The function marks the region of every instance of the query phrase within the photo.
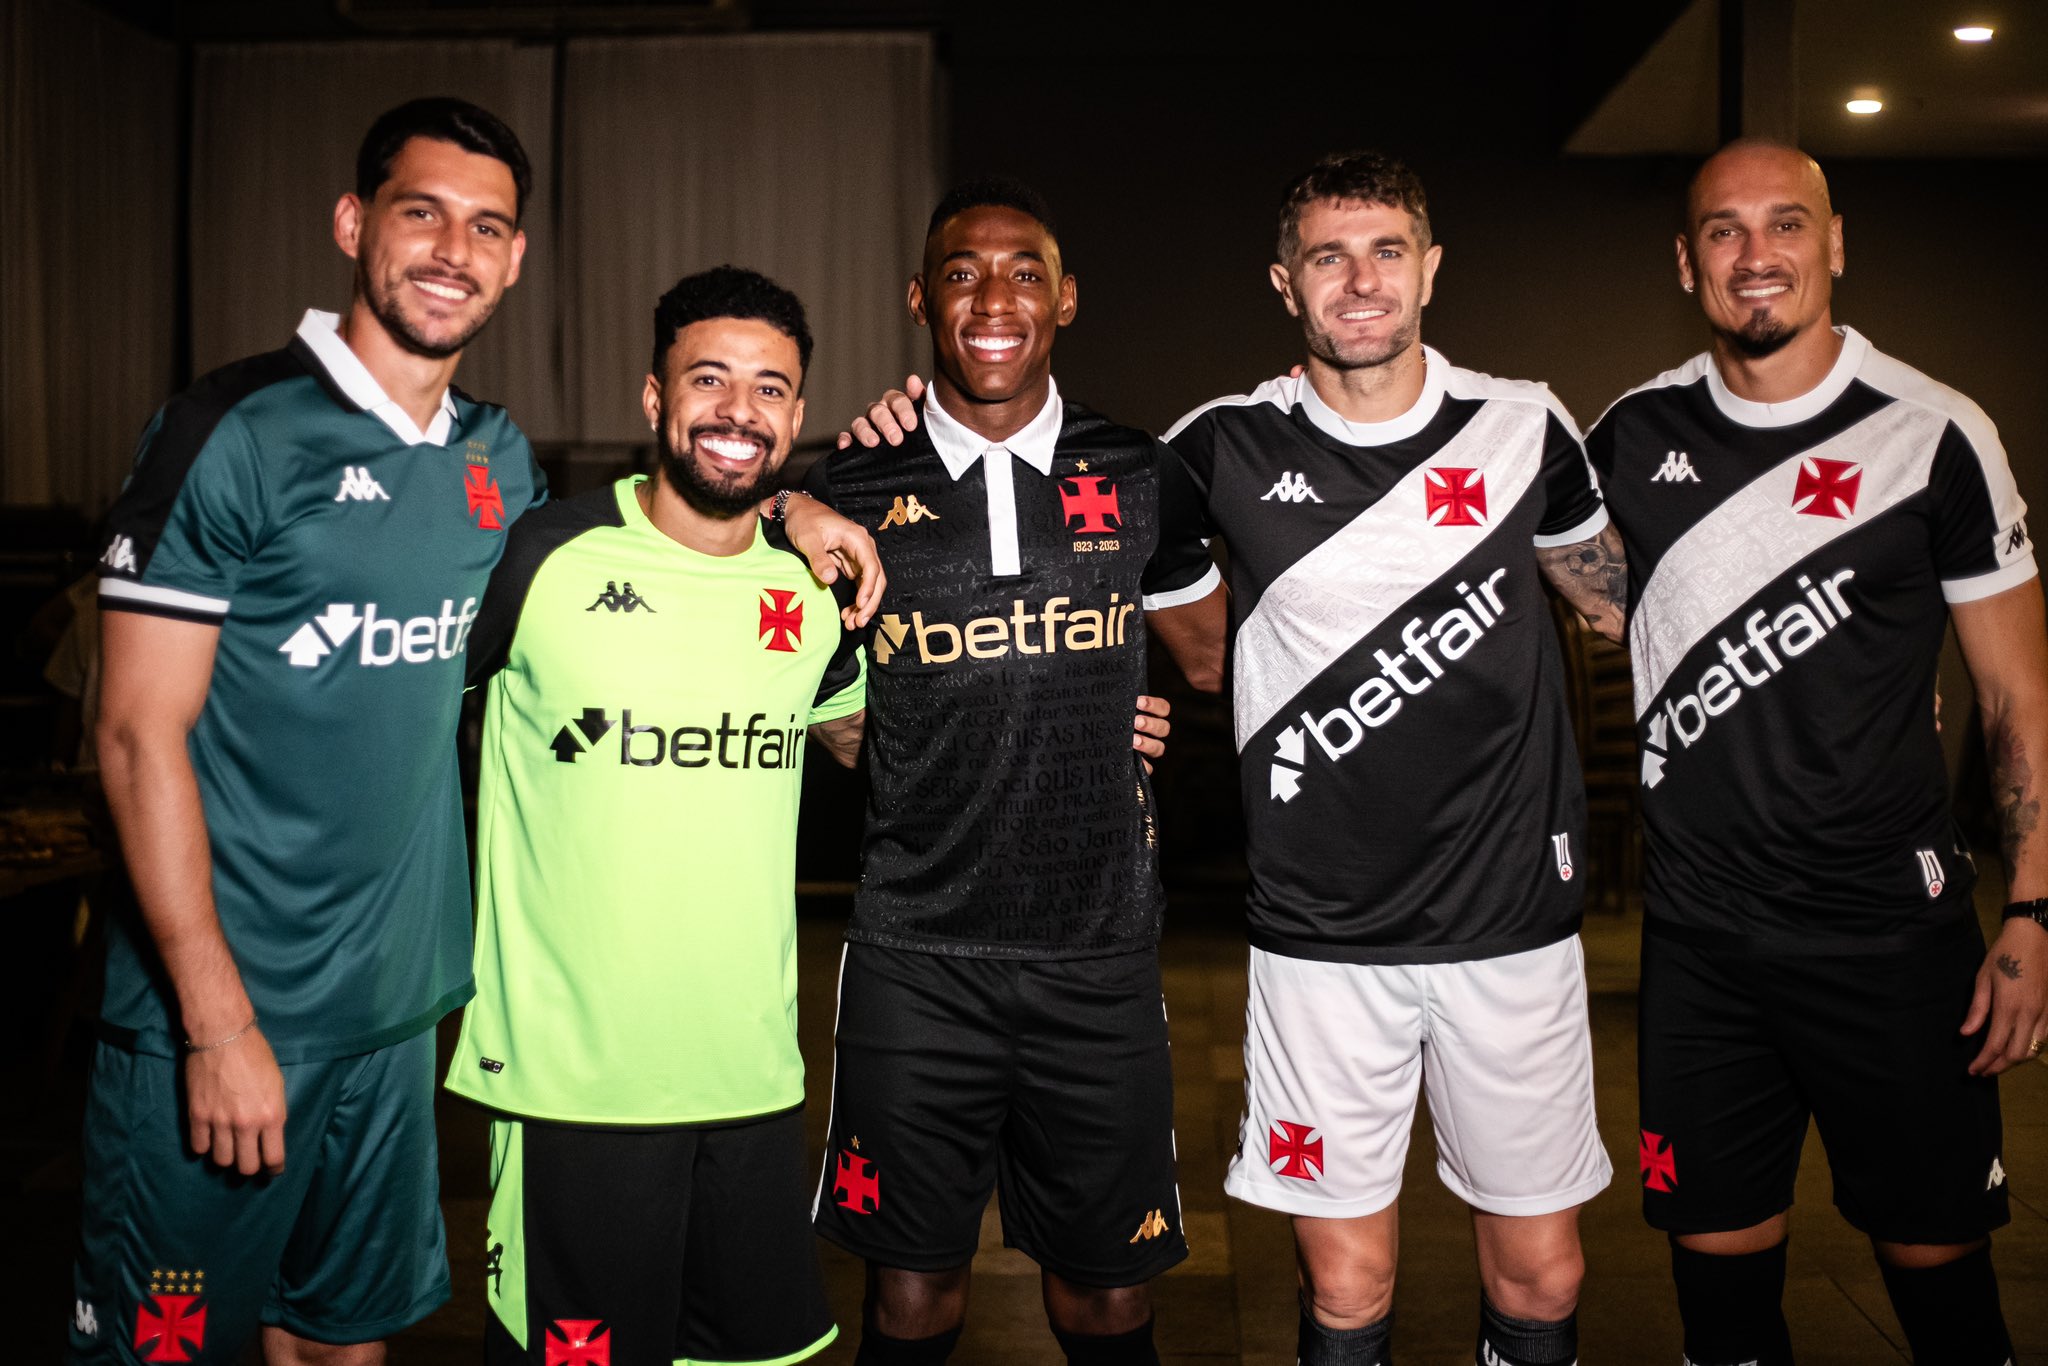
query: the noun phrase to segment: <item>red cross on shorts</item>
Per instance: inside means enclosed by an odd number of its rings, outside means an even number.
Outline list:
[[[1071,529],[1074,535],[1108,534],[1116,531],[1121,522],[1117,491],[1113,482],[1105,493],[1101,487],[1107,480],[1102,476],[1077,476],[1061,480],[1060,495],[1065,519],[1070,523],[1077,517],[1082,519],[1082,526]],[[1112,526],[1109,519],[1114,519],[1117,525]],[[1067,487],[1068,483],[1074,486],[1071,492]]]
[[[1487,506],[1483,472],[1472,468],[1433,467],[1425,469],[1426,518],[1434,526],[1479,526],[1485,523]]]
[[[601,1320],[558,1320],[545,1334],[545,1366],[610,1366],[609,1332],[595,1332]]]
[[[1676,1186],[1674,1146],[1664,1136],[1641,1129],[1639,1145],[1639,1164],[1645,1189],[1658,1192],[1671,1192]]]
[[[853,1212],[863,1214],[875,1213],[879,1206],[879,1177],[872,1162],[842,1149],[838,1155],[833,1193],[837,1204]]]
[[[501,491],[485,466],[471,465],[465,468],[465,487],[468,511],[478,516],[479,529],[503,530],[503,501]]]
[[[192,1308],[199,1296],[186,1294],[155,1294],[150,1297],[155,1303],[154,1311],[147,1305],[139,1307],[134,1347],[138,1351],[148,1344],[155,1344],[144,1360],[159,1362],[187,1362],[193,1360],[192,1353],[203,1348],[206,1308]]]
[[[775,651],[795,652],[801,640],[803,604],[795,602],[795,592],[790,590],[764,589],[759,606],[760,616],[757,637],[773,637],[765,641],[764,648]]]
[[[1322,1139],[1319,1130],[1312,1126],[1283,1120],[1269,1130],[1269,1148],[1268,1165],[1281,1177],[1312,1181],[1319,1180],[1324,1168]]]
[[[1797,475],[1792,504],[1795,511],[1804,515],[1845,519],[1853,513],[1860,485],[1861,467],[1853,462],[1813,457],[1803,461]]]

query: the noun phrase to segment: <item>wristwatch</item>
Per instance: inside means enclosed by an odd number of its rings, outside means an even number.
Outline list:
[[[2038,898],[2030,900],[2009,902],[2005,905],[2001,918],[2006,921],[2022,918],[2029,919],[2048,931],[2048,898]]]
[[[785,522],[788,504],[796,492],[791,489],[785,488],[778,491],[774,496],[771,509],[768,515],[768,520],[775,522]]]

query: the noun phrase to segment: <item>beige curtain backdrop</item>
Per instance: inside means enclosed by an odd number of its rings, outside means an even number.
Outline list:
[[[562,121],[562,257],[568,402],[576,429],[588,440],[647,441],[638,399],[649,362],[653,302],[682,275],[726,262],[760,270],[796,292],[805,304],[817,345],[806,387],[806,439],[827,435],[929,353],[904,313],[903,288],[916,265],[936,187],[932,51],[925,36],[856,34],[573,41],[566,48]]]
[[[562,433],[560,370],[556,357],[558,250],[550,229],[553,52],[493,41],[349,43],[212,45],[200,47],[195,56],[191,212],[191,332],[195,373],[284,344],[308,306],[339,311],[350,299],[351,263],[332,242],[332,207],[353,186],[355,154],[363,134],[379,113],[412,97],[445,94],[470,100],[496,113],[517,132],[534,166],[535,185],[523,215],[528,245],[522,277],[463,359],[456,383],[479,398],[506,404],[527,432],[538,439]]]
[[[138,433],[168,389],[172,378],[176,183],[175,49],[73,0],[0,0],[0,502],[17,505],[64,503],[96,514],[112,500],[129,467]]]

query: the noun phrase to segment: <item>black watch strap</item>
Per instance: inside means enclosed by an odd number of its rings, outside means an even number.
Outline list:
[[[2002,915],[2003,920],[2022,918],[2030,919],[2048,930],[2048,897],[2029,900],[2008,902],[2005,906]]]

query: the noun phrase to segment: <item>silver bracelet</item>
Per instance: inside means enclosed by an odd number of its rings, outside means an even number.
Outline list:
[[[778,491],[774,496],[768,519],[775,522],[785,522],[787,509],[792,498],[798,496],[808,496],[797,490],[785,488]]]
[[[257,1017],[252,1015],[251,1020],[240,1029],[225,1038],[213,1043],[205,1044],[195,1044],[189,1038],[185,1040],[183,1046],[188,1053],[197,1053],[214,1050],[226,1046],[235,1042],[255,1028],[258,1022]]]

